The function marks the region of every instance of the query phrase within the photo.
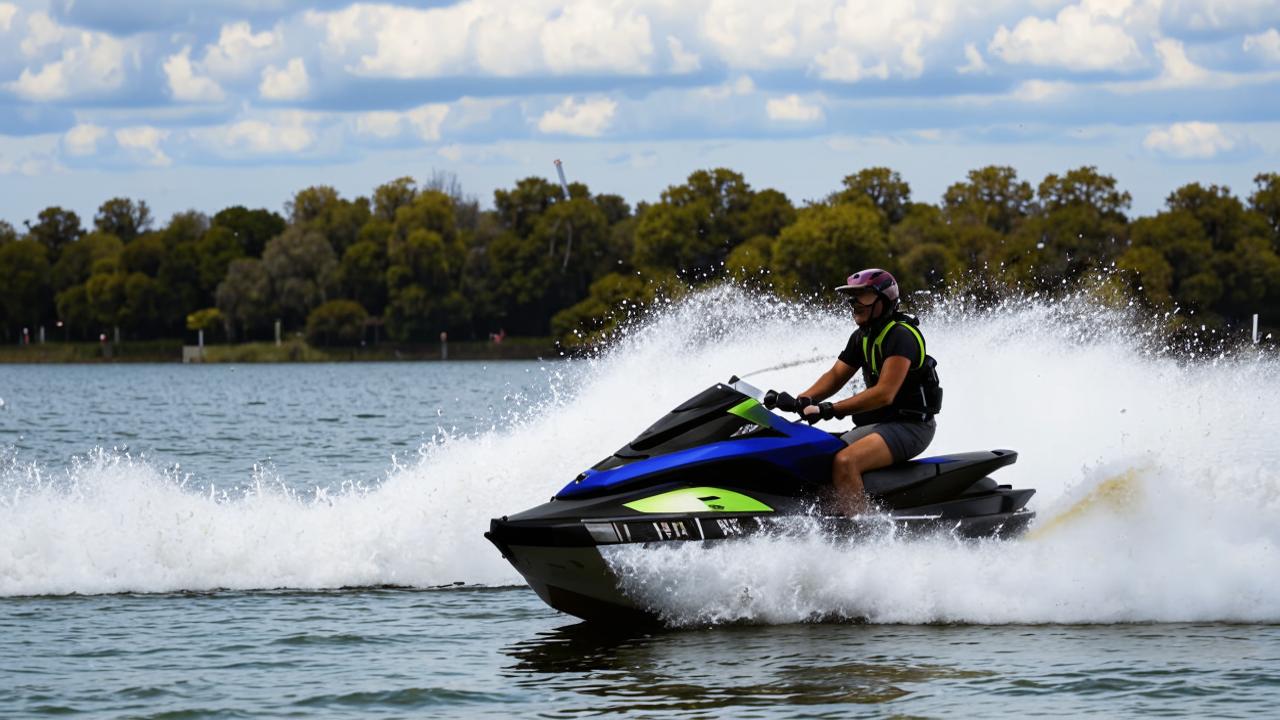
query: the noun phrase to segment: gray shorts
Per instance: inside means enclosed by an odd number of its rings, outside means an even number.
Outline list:
[[[843,434],[840,439],[848,445],[873,433],[881,436],[890,450],[895,463],[905,461],[922,453],[931,442],[936,431],[936,421],[931,419],[925,422],[894,422],[874,423],[856,427],[852,430]]]

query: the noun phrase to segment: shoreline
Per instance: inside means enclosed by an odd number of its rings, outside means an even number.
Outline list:
[[[563,356],[550,338],[509,338],[499,344],[486,340],[449,342],[446,356],[442,356],[441,344],[405,345],[386,343],[362,347],[316,347],[297,338],[278,345],[268,342],[205,345],[202,360],[193,360],[192,364],[360,362],[432,362],[460,360],[520,360],[559,359]],[[0,346],[0,364],[85,364],[184,363],[184,348],[194,348],[178,340],[150,340],[108,345],[90,342],[48,342],[41,344]]]

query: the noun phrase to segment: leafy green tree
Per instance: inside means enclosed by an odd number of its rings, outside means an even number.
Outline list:
[[[117,197],[105,201],[99,208],[94,220],[95,229],[99,233],[114,236],[127,243],[149,230],[153,220],[150,209],[145,201],[140,200],[136,202],[130,199]]]
[[[818,205],[801,210],[795,223],[785,228],[773,244],[771,251],[772,272],[776,288],[784,294],[802,296],[825,292],[853,271],[864,267],[875,266],[890,268],[888,249],[880,212],[868,200],[852,204]]]
[[[312,309],[328,299],[336,283],[337,260],[332,247],[322,234],[295,225],[286,229],[284,233],[268,242],[262,257],[262,265],[270,279],[273,305],[279,309],[288,327],[301,327]],[[237,267],[237,261],[230,266],[229,273]]]
[[[762,287],[769,287],[772,283],[768,273],[772,262],[772,249],[775,239],[766,235],[758,235],[732,249],[726,260],[726,273],[736,281]]]
[[[373,199],[373,217],[386,222],[394,222],[399,208],[411,205],[417,194],[416,181],[411,177],[402,177],[379,186],[374,190]]]
[[[312,310],[307,319],[306,328],[306,337],[309,343],[319,345],[334,345],[347,346],[358,345],[362,341],[368,313],[358,302],[341,299],[328,301]]]
[[[343,255],[339,269],[339,281],[343,294],[354,299],[374,315],[381,316],[387,303],[387,288],[386,277],[388,266],[385,244],[366,240],[362,240],[347,248]]]
[[[225,276],[231,262],[245,256],[245,250],[235,231],[228,227],[214,223],[195,245],[198,266],[199,286],[201,292],[205,297],[212,298],[217,286]]]
[[[216,304],[226,320],[228,337],[246,339],[268,329],[278,314],[272,298],[271,278],[263,262],[256,258],[242,258],[231,261],[225,278],[218,286],[216,293]]]
[[[50,279],[49,251],[44,243],[30,240],[21,240],[0,244],[0,278],[4,279],[0,284],[0,309],[5,319],[6,332],[12,325],[16,337],[23,325],[32,331],[50,317],[52,309]]]
[[[736,245],[758,234],[768,234],[768,228],[753,227],[753,222],[767,221],[775,215],[765,211],[753,216],[750,212],[754,194],[742,175],[724,168],[694,171],[683,185],[670,186],[663,192],[661,202],[647,208],[641,215],[636,231],[633,264],[686,271],[697,275],[712,276]]]
[[[84,285],[88,306],[91,314],[89,320],[91,324],[107,329],[121,324],[122,312],[126,303],[125,288],[127,274],[119,272],[101,272],[95,271]]]
[[[4,220],[0,220],[0,245],[1,245],[18,240],[18,236],[17,233],[12,225]]]
[[[607,223],[611,226],[631,217],[631,208],[624,198],[615,194],[600,194],[592,197],[591,199],[605,216]]]
[[[532,230],[539,216],[544,212],[556,201],[563,199],[563,191],[559,186],[539,177],[527,177],[517,182],[516,187],[511,190],[495,189],[494,202],[498,217],[505,228],[520,236],[527,236]]]
[[[79,241],[66,246],[52,269],[51,277],[52,289],[57,293],[76,285],[83,284],[92,274],[95,263],[100,260],[120,257],[125,246],[117,236],[96,232],[85,236]]]
[[[944,210],[948,219],[953,222],[975,225],[984,225],[999,233],[1008,233],[1033,210],[1033,193],[1030,184],[1017,179],[1016,171],[1012,167],[1002,166],[988,166],[968,172],[968,181],[951,185],[944,194],[943,201]]]
[[[909,184],[896,172],[886,167],[870,167],[843,178],[844,189],[832,195],[828,200],[833,203],[850,203],[864,197],[869,199],[881,212],[889,224],[897,224],[904,219],[911,204]]]
[[[165,228],[158,233],[163,239],[166,247],[173,247],[185,243],[193,243],[199,240],[211,227],[211,221],[204,213],[194,210],[189,210],[174,214]]]
[[[222,227],[231,231],[239,242],[246,257],[260,257],[267,242],[284,231],[286,224],[285,220],[276,213],[263,209],[250,210],[242,206],[231,206],[215,214],[212,220],[213,227]]]
[[[149,233],[126,245],[121,252],[122,270],[127,273],[138,272],[153,276],[157,275],[167,253],[167,249],[163,233]]]
[[[1250,235],[1263,235],[1268,232],[1263,219],[1256,214],[1247,213],[1243,204],[1224,186],[1211,185],[1206,188],[1198,183],[1191,183],[1174,190],[1165,201],[1170,211],[1186,211],[1200,223],[1206,236],[1215,250],[1231,251],[1237,241]]]
[[[1254,177],[1255,191],[1249,196],[1250,207],[1253,211],[1261,216],[1271,231],[1273,249],[1280,253],[1280,173],[1260,173]],[[0,227],[0,235],[4,234]]]
[[[36,224],[26,222],[28,237],[44,246],[48,252],[48,259],[55,261],[63,247],[79,239],[84,233],[79,216],[75,212],[56,206],[50,206],[39,212]]]
[[[1172,292],[1174,272],[1172,267],[1161,252],[1150,246],[1131,246],[1117,259],[1117,268],[1124,274],[1132,293],[1145,301],[1148,305],[1158,308],[1168,307],[1172,302]]]

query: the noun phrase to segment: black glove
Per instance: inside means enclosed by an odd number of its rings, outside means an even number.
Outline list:
[[[821,420],[828,420],[836,417],[833,404],[829,402],[822,402],[815,405],[816,411],[811,413],[806,413],[803,408],[798,410],[805,421],[813,424]]]

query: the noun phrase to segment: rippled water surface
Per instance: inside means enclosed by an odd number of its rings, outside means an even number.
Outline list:
[[[1037,524],[1026,539],[1012,543],[906,542],[838,546],[821,537],[769,538],[711,548],[628,549],[612,560],[632,593],[668,622],[662,629],[586,626],[544,607],[481,536],[489,518],[535,505],[688,396],[730,375],[788,362],[791,367],[753,377],[760,385],[795,391],[816,376],[848,337],[848,319],[809,308],[763,303],[727,291],[695,297],[624,340],[613,353],[588,362],[438,363],[259,366],[0,366],[0,716],[197,717],[621,716],[766,717],[1103,715],[1252,716],[1271,714],[1280,702],[1280,418],[1278,362],[1264,353],[1186,362],[1143,340],[1141,317],[1081,318],[1052,305],[1016,304],[981,317],[942,312],[924,318],[932,353],[940,358],[948,400],[931,453],[1009,446],[1022,454],[1000,479],[1036,490]]]

